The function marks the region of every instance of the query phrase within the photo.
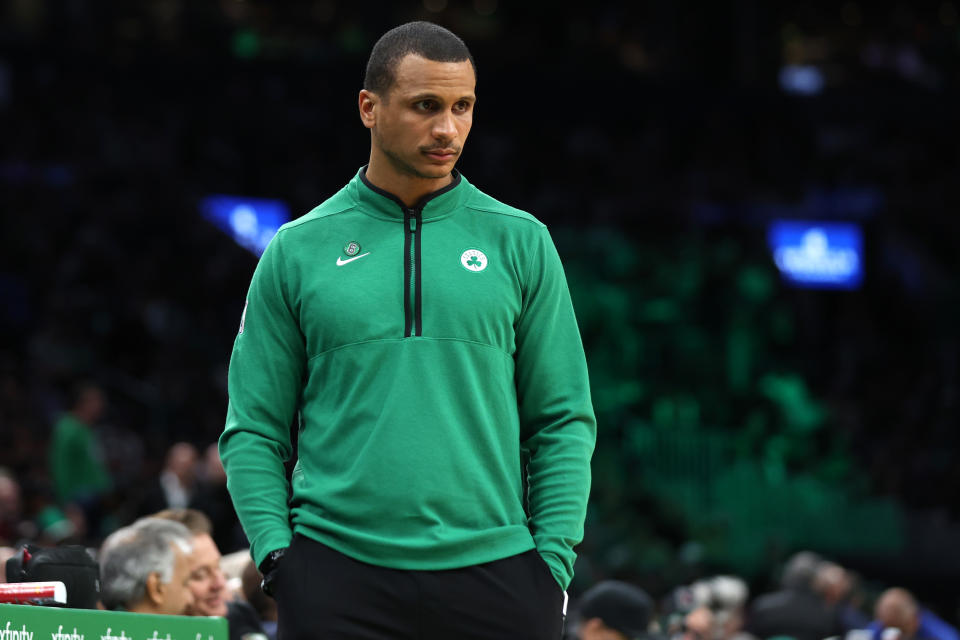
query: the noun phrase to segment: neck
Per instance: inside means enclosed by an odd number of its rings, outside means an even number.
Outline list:
[[[372,150],[370,160],[365,174],[368,181],[375,186],[396,196],[408,207],[414,206],[422,197],[439,190],[449,185],[453,179],[452,172],[438,178],[426,178],[403,172],[392,165],[389,159]]]

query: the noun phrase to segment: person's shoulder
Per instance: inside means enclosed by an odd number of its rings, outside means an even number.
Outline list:
[[[266,638],[259,616],[253,606],[242,600],[236,599],[227,602],[227,617],[230,640],[240,640],[248,638]]]
[[[940,618],[929,609],[922,609],[920,617],[920,624],[921,630],[926,636],[932,640],[956,640],[958,637],[957,629],[947,622]]]
[[[82,433],[85,429],[85,425],[73,415],[69,412],[65,412],[60,415],[54,424],[54,431],[65,435],[67,434]]]
[[[498,219],[512,220],[533,225],[537,228],[545,228],[545,224],[528,212],[502,202],[471,185],[472,189],[464,204],[464,208],[474,213],[502,216]]]
[[[227,601],[227,614],[226,616],[228,620],[246,620],[259,621],[259,617],[251,604],[244,600],[238,599],[232,599]]]
[[[356,208],[356,202],[350,195],[348,189],[345,187],[303,215],[282,225],[278,230],[278,234],[306,228],[312,223],[328,220],[337,215],[348,212]]]
[[[795,598],[795,593],[787,590],[781,590],[762,594],[756,597],[751,607],[755,611],[759,611],[771,608],[778,608],[792,602]]]

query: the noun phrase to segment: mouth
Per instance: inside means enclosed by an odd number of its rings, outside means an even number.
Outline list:
[[[205,607],[208,611],[219,611],[226,608],[226,603],[224,599],[220,598],[215,598],[204,601]]]
[[[458,151],[453,149],[433,149],[424,151],[424,153],[431,159],[443,163],[448,162],[456,158],[458,154]]]

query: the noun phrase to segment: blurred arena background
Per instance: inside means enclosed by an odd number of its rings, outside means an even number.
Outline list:
[[[477,120],[459,168],[482,189],[535,214],[549,225],[565,263],[587,352],[600,428],[591,504],[574,591],[608,576],[630,579],[658,596],[707,574],[722,572],[743,576],[757,592],[770,588],[786,556],[811,548],[858,573],[866,598],[893,584],[909,587],[956,625],[960,608],[960,452],[958,445],[960,170],[960,3],[766,2],[759,0],[547,3],[500,0],[344,1],[8,0],[0,14],[0,461],[20,498],[0,490],[0,545],[23,539],[95,541],[143,511],[174,442],[191,443],[190,473],[206,485],[212,510],[224,504],[215,464],[200,464],[224,425],[226,366],[260,239],[274,216],[298,217],[333,193],[368,159],[368,134],[357,121],[356,100],[369,47],[386,29],[413,18],[439,22],[464,37],[479,68]],[[54,486],[50,433],[80,381],[96,381],[108,400],[97,430],[110,478],[100,512],[84,518]],[[224,554],[244,546],[227,512],[217,533]]]

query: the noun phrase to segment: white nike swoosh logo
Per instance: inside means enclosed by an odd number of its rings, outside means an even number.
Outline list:
[[[351,258],[345,259],[338,257],[337,262],[337,266],[342,266],[346,264],[359,259],[368,255],[369,255],[370,252],[365,253]]]

